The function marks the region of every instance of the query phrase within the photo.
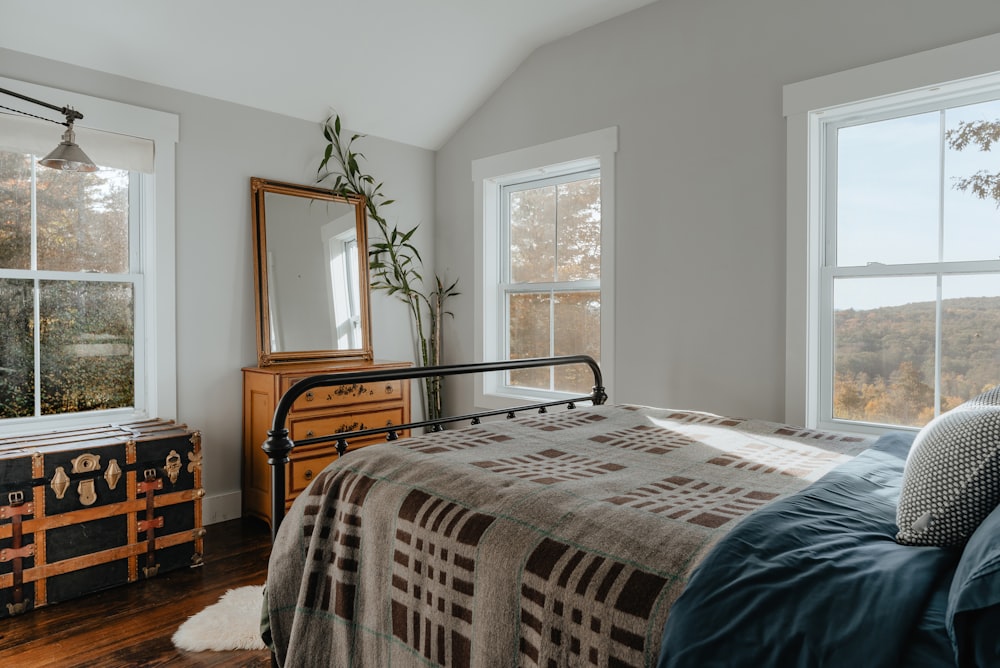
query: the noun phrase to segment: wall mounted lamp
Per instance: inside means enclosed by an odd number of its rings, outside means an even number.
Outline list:
[[[63,134],[60,144],[46,156],[39,160],[39,164],[51,168],[70,171],[87,172],[97,171],[98,167],[75,142],[75,136],[73,128],[73,121],[83,119],[83,114],[67,106],[59,107],[0,87],[1,93],[62,113],[65,118],[64,122],[54,120],[12,108],[0,105],[0,108],[19,114],[36,118],[65,126],[66,130]]]

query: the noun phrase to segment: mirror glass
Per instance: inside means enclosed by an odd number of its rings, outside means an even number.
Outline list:
[[[343,197],[321,188],[279,182],[254,177],[251,181],[254,239],[256,308],[258,321],[258,363],[262,366],[280,362],[317,361],[347,357],[371,358],[368,267],[365,206],[363,197]]]

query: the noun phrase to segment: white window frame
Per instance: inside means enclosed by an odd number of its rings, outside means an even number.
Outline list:
[[[916,108],[923,100],[970,96],[987,85],[995,85],[1000,68],[1000,34],[991,36],[784,86],[783,93],[783,112],[786,119],[786,342],[785,421],[810,427],[877,433],[887,428],[832,420],[823,402],[830,402],[829,390],[824,386],[824,365],[830,362],[823,336],[831,315],[825,313],[830,296],[824,294],[822,277],[824,233],[822,223],[824,214],[823,181],[827,158],[822,152],[823,140],[830,116],[846,117],[858,103],[887,110],[897,107]]]
[[[501,269],[503,253],[501,190],[507,184],[565,174],[583,169],[599,167],[601,182],[601,358],[600,362],[605,390],[613,397],[614,305],[614,281],[615,157],[618,141],[617,126],[476,160],[472,164],[475,220],[474,231],[474,258],[475,360],[480,361],[498,361],[505,358],[507,342],[500,301],[504,293],[498,287],[503,279]],[[480,408],[506,408],[526,399],[535,400],[569,396],[564,393],[507,387],[501,373],[476,375],[474,404]]]
[[[84,113],[84,119],[73,124],[79,129],[87,128],[150,140],[154,143],[153,174],[131,173],[137,177],[138,187],[130,186],[130,207],[138,207],[142,224],[137,257],[142,277],[136,284],[135,305],[137,316],[134,335],[137,341],[145,344],[140,358],[135,359],[136,369],[142,373],[136,377],[136,406],[132,408],[59,415],[0,420],[0,434],[9,435],[155,417],[177,420],[175,277],[175,150],[179,135],[179,120],[177,115],[68,91],[0,77],[0,86],[35,98],[73,107]],[[53,125],[53,145],[58,142],[60,131]]]

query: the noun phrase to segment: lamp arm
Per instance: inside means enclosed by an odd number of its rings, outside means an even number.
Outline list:
[[[70,125],[76,120],[80,120],[84,117],[80,112],[67,106],[59,107],[45,102],[4,88],[0,88],[0,93],[6,94],[61,113],[65,116],[67,122],[63,125]]]

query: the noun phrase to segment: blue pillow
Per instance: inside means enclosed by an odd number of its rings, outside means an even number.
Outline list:
[[[949,594],[946,623],[959,666],[1000,666],[1000,506],[997,506],[987,517],[971,536],[963,551],[953,578]]]

